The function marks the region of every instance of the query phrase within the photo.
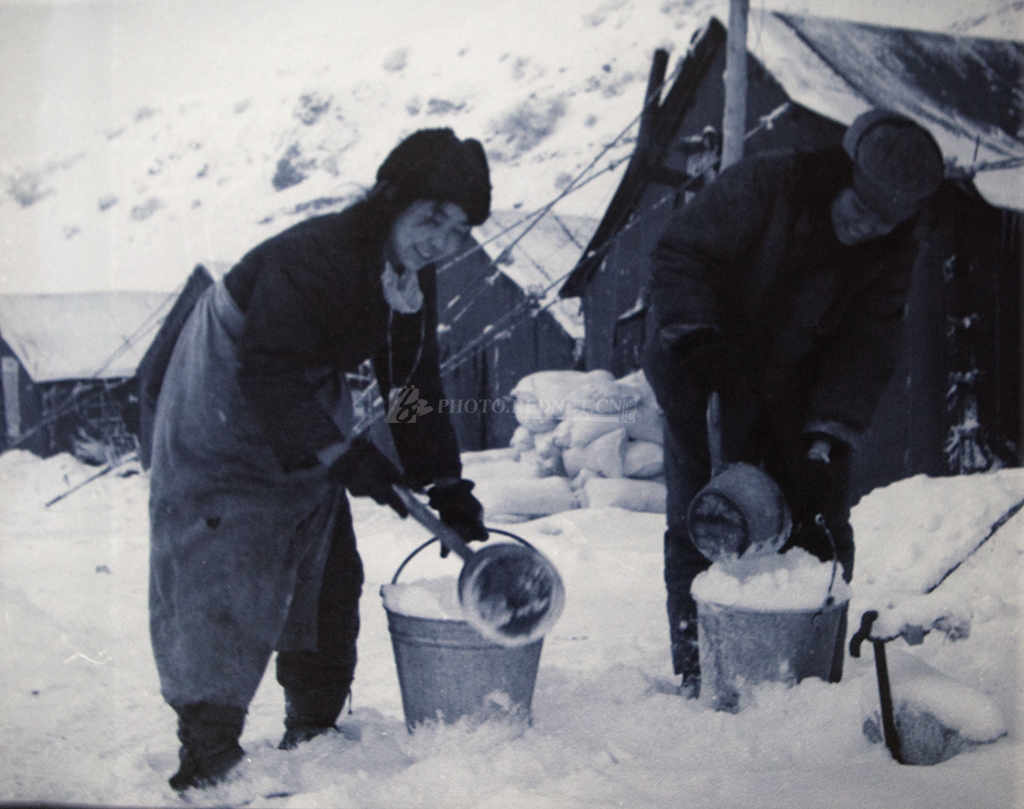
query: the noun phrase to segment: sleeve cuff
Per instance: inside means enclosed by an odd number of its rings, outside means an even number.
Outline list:
[[[831,439],[845,443],[853,450],[857,449],[860,443],[861,433],[852,429],[845,425],[835,421],[816,421],[809,421],[803,428],[804,435],[818,434],[827,436]]]

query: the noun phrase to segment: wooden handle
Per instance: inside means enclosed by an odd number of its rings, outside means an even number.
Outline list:
[[[466,563],[472,558],[473,552],[459,534],[440,520],[430,508],[425,505],[407,488],[393,483],[393,488],[403,502],[412,517],[419,523],[440,540],[445,547],[459,555]]]
[[[709,453],[711,465],[711,477],[716,476],[725,466],[722,445],[720,405],[719,395],[717,391],[712,391],[709,396],[706,414]]]

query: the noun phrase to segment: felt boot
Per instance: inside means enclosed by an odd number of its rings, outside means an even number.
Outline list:
[[[179,717],[178,734],[181,745],[179,753],[180,768],[169,780],[170,786],[178,792],[190,788],[203,788],[219,783],[244,755],[238,741],[242,732],[246,711],[242,708],[202,702],[176,708]]]
[[[277,748],[290,751],[300,744],[336,728],[335,723],[348,696],[348,684],[342,687],[337,685],[303,690],[285,688],[286,713],[285,722],[286,731]]]

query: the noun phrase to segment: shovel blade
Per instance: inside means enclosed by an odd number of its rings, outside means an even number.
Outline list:
[[[505,646],[523,645],[539,639],[556,623],[564,608],[565,592],[561,578],[554,566],[534,548],[507,543],[495,543],[476,551],[461,572],[458,585],[459,598],[467,620],[487,639]]]

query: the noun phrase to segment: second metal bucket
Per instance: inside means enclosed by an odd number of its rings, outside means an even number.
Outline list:
[[[436,720],[452,723],[466,715],[482,720],[495,716],[505,716],[529,721],[543,638],[525,645],[509,647],[488,641],[466,621],[412,616],[393,611],[385,606],[396,664],[407,728],[411,731],[422,722]],[[397,570],[392,580],[394,585],[406,563],[430,542],[415,550]]]
[[[765,611],[744,609],[708,602],[697,601],[699,655],[701,671],[700,701],[717,710],[738,711],[742,689],[764,682],[781,682],[793,684],[807,677],[830,679],[839,634],[848,605],[846,601],[825,605],[817,609]]]

